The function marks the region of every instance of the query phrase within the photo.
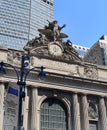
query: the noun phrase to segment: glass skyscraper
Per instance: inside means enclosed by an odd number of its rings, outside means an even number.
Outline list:
[[[86,47],[73,44],[72,47],[73,45],[73,47],[81,58],[85,58],[84,57],[89,50],[90,49]]]
[[[1,0],[0,3],[0,46],[5,47],[12,48],[20,50],[22,50],[27,41],[30,40],[36,36],[38,36],[39,32],[37,30],[44,27],[44,26],[48,24],[48,21],[53,21],[54,17],[54,0]]]

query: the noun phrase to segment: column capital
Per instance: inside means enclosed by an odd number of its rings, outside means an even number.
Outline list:
[[[99,98],[105,98],[105,96],[104,95],[100,95]]]
[[[85,93],[79,93],[80,96],[87,96],[89,94]]]
[[[72,92],[72,95],[78,94],[78,92]]]

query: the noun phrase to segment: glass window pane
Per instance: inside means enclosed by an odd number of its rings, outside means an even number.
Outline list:
[[[97,122],[93,121],[91,121],[89,125],[90,125],[90,130],[98,130]]]
[[[67,110],[63,103],[62,102],[58,100],[53,98],[48,98],[50,99],[47,99],[42,103],[41,108],[41,130],[56,130],[54,129],[63,130],[67,130]]]

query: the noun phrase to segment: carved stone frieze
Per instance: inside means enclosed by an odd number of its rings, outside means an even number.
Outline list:
[[[98,79],[98,71],[96,66],[85,66],[84,69],[84,75],[89,78],[96,79]]]

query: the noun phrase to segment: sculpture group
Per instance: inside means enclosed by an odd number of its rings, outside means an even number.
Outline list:
[[[48,23],[48,26],[45,26],[45,29],[39,29],[38,31],[46,36],[46,38],[50,40],[51,41],[58,41],[62,39],[63,38],[69,37],[65,34],[63,33],[61,33],[61,31],[66,25],[65,24],[61,27],[59,26],[57,21],[56,20],[52,22],[49,22],[48,20],[49,25]]]
[[[34,37],[36,38],[30,41],[29,40],[27,44],[24,48],[24,50],[28,51],[28,53],[31,53],[44,56],[56,58],[64,60],[65,58],[65,60],[76,61],[81,61],[81,59],[78,55],[74,48],[72,46],[72,42],[69,40],[63,40],[63,38],[68,38],[68,35],[64,33],[61,32],[61,30],[65,27],[66,27],[65,23],[63,26],[59,26],[57,21],[56,20],[51,22],[48,21],[48,25],[46,26],[42,29],[38,29],[39,33],[39,37]],[[54,45],[61,47],[62,54],[60,55],[52,55],[50,52],[50,48],[48,47],[52,44],[56,44]],[[55,48],[55,53],[57,53],[56,50]]]
[[[52,22],[49,22],[48,20],[48,26],[46,26],[42,29],[38,29],[39,33],[39,37],[34,37],[36,38],[28,42],[27,46],[33,46],[33,47],[37,45],[37,44],[41,44],[44,45],[50,42],[57,41],[63,42],[62,41],[63,38],[67,38],[69,36],[63,33],[61,33],[61,30],[65,27],[66,27],[65,23],[63,26],[59,26],[57,21],[56,20]]]

